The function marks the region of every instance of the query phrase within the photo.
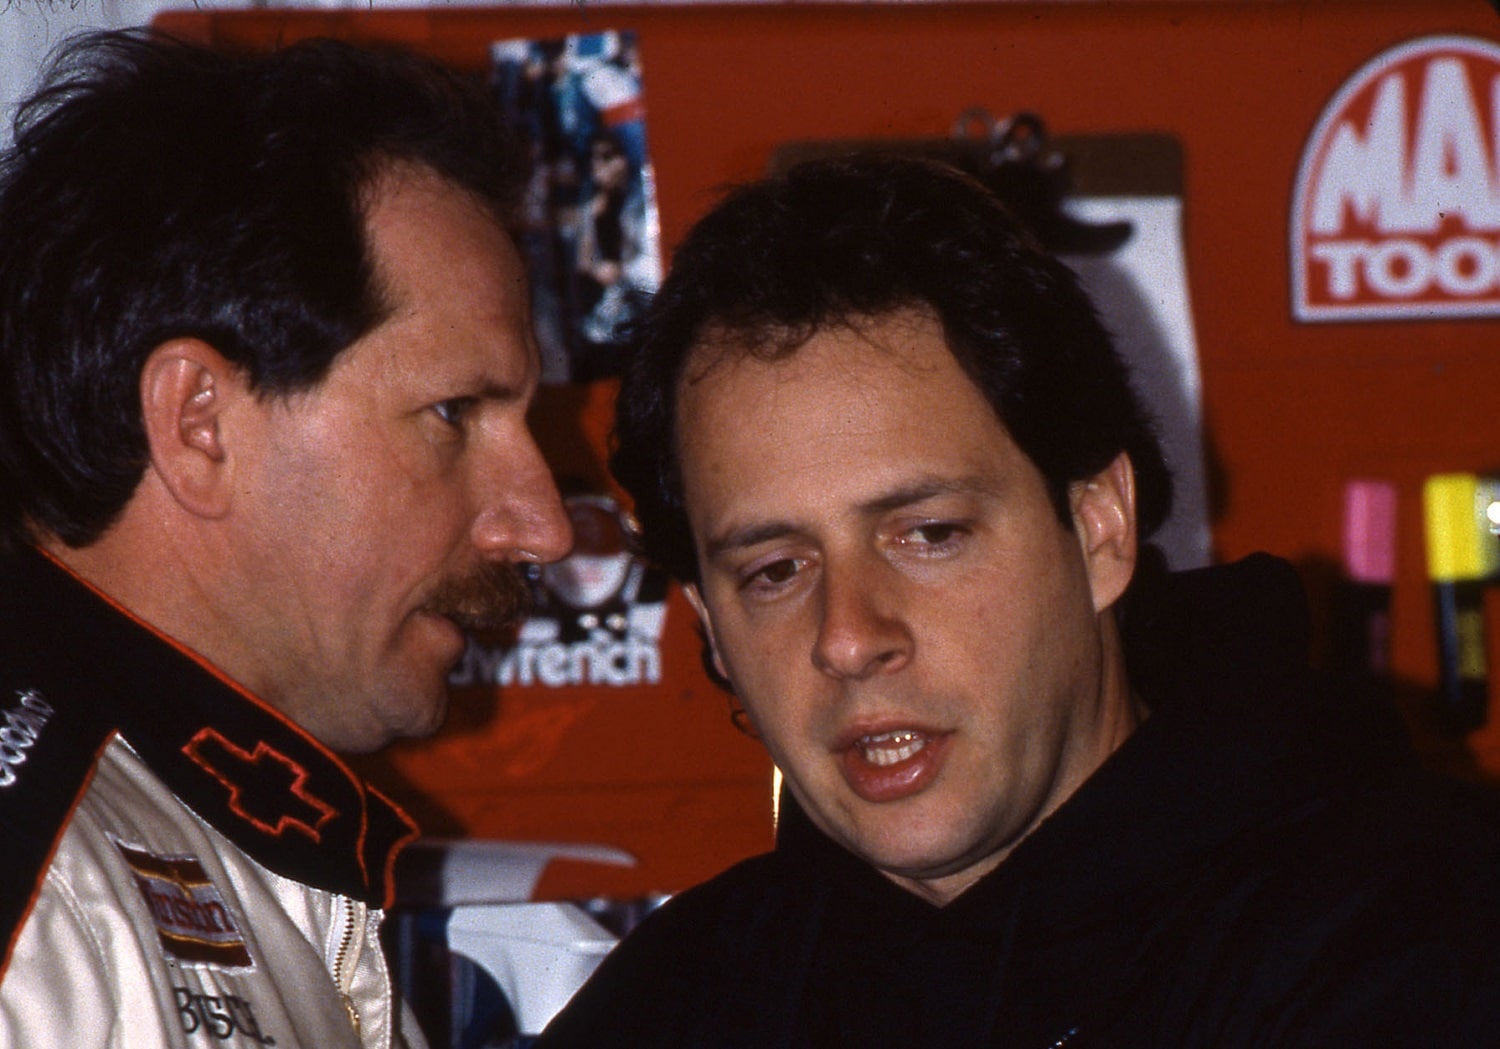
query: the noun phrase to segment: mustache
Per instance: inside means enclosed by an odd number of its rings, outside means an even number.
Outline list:
[[[488,563],[465,575],[450,577],[442,581],[423,607],[425,611],[448,618],[469,634],[484,638],[509,631],[529,608],[530,594],[520,572],[512,565],[504,563]]]

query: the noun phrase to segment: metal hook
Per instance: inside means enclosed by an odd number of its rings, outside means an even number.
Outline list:
[[[1015,211],[1018,217],[1049,247],[1059,252],[1104,253],[1113,250],[1130,237],[1129,223],[1085,224],[1066,214],[1061,205],[1069,189],[1065,157],[1050,145],[1045,123],[1038,114],[1025,110],[999,120],[985,107],[975,106],[963,110],[953,124],[951,138],[960,145],[971,147],[970,170]]]

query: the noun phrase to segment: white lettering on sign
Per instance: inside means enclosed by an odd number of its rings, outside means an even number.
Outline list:
[[[1292,206],[1293,316],[1302,321],[1500,315],[1500,45],[1478,38],[1443,36],[1418,39],[1383,53],[1360,69],[1327,105],[1304,151]]]
[[[552,688],[598,685],[617,687],[660,683],[662,678],[661,653],[655,641],[636,638],[614,639],[596,637],[591,640],[571,643],[522,643],[510,649],[494,650],[472,645],[449,678],[450,684],[460,687],[481,684],[537,686]]]

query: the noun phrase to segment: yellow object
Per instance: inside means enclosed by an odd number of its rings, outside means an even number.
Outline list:
[[[1481,579],[1500,569],[1500,544],[1489,529],[1488,517],[1495,493],[1493,485],[1473,474],[1451,473],[1429,476],[1424,484],[1423,499],[1426,543],[1429,577],[1435,582],[1450,582]]]

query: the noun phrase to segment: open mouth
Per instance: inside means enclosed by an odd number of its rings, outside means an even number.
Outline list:
[[[922,733],[912,730],[896,730],[861,737],[855,742],[855,746],[865,761],[877,766],[890,766],[909,759],[926,747],[930,739]]]
[[[876,804],[899,801],[919,794],[938,781],[949,755],[952,733],[932,728],[908,725],[863,733],[847,740],[839,751],[839,767],[847,785],[862,800]]]

